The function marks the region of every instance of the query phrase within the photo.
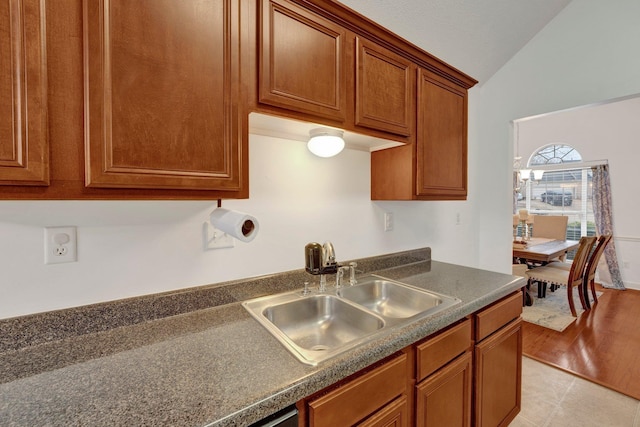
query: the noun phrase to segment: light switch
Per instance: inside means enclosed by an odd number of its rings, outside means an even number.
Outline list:
[[[384,231],[392,231],[394,226],[394,222],[393,213],[391,212],[385,212],[384,215]]]

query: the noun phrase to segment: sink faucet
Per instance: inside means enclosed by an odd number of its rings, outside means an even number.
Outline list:
[[[347,266],[341,266],[337,268],[336,281],[336,289],[342,288],[343,284],[344,270],[350,268]]]
[[[335,251],[333,245],[330,241],[326,241],[323,246],[323,268],[327,274],[331,274],[337,272],[337,264],[335,255]]]
[[[350,262],[348,267],[350,272],[349,284],[352,286],[358,283],[355,277],[357,263],[355,262]]]
[[[358,283],[355,277],[357,262],[351,262],[347,265],[339,266],[337,271],[336,282],[336,288],[340,288],[343,286],[343,282],[345,271],[349,271],[349,285],[352,286]]]

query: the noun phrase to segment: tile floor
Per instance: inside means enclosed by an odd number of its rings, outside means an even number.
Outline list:
[[[522,405],[521,412],[510,425],[511,427],[640,427],[640,401],[631,398],[529,358],[523,356],[522,387]]]

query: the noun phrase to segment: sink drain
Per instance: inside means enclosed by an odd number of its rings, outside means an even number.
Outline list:
[[[311,350],[318,351],[324,351],[329,350],[329,347],[324,345],[316,345],[312,347]]]

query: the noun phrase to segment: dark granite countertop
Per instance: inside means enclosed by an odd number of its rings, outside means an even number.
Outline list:
[[[162,294],[170,301],[193,299],[192,292],[208,295],[210,307],[192,311],[177,309],[177,314],[157,315],[159,295],[140,305],[137,299],[117,303],[129,310],[138,309],[138,314],[127,313],[127,321],[119,321],[112,304],[102,304],[80,310],[68,310],[40,316],[0,321],[0,426],[50,425],[57,426],[136,426],[140,425],[241,426],[248,425],[389,355],[515,291],[524,285],[523,279],[509,275],[430,261],[430,251],[425,249],[362,260],[365,271],[459,298],[462,303],[428,318],[388,331],[360,347],[315,366],[303,365],[292,355],[239,304],[242,299],[298,288],[305,273],[298,271],[177,293]],[[81,331],[60,332],[70,317]],[[99,322],[86,320],[91,314],[100,318]],[[155,303],[154,316],[145,314]]]

